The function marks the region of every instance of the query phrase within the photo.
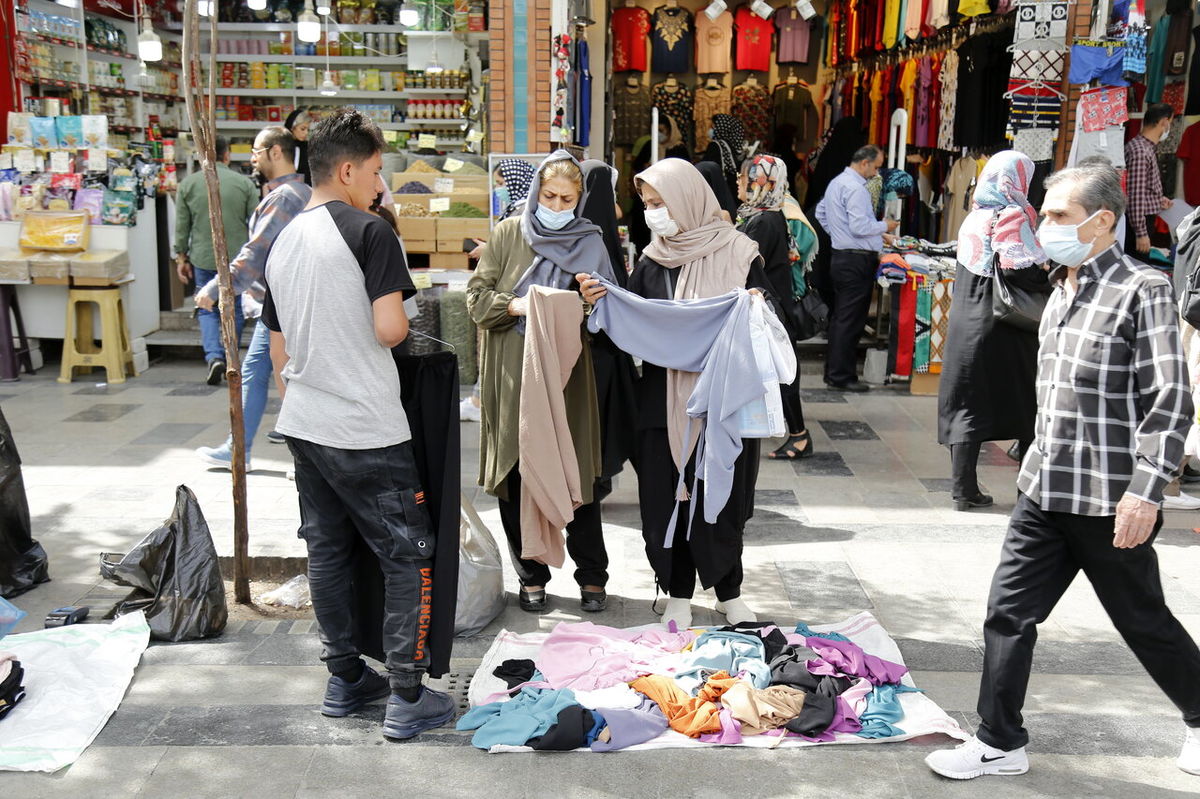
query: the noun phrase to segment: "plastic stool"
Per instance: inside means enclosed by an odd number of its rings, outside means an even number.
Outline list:
[[[74,369],[101,367],[106,370],[108,384],[124,383],[126,367],[132,376],[137,376],[119,286],[113,285],[100,287],[73,287],[69,290],[61,372],[57,382],[71,383]],[[92,337],[93,325],[93,304],[99,307],[101,327],[101,345],[97,349]]]
[[[0,284],[0,381],[19,381],[19,371],[22,366],[28,374],[36,374],[32,362],[30,345],[26,336],[17,296],[14,285]],[[18,341],[14,345],[14,337]]]

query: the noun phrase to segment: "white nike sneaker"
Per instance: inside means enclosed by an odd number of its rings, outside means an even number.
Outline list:
[[[1163,509],[1178,510],[1195,510],[1200,509],[1200,499],[1190,495],[1180,492],[1180,494],[1164,496],[1162,506]]]
[[[926,757],[925,762],[936,773],[945,777],[961,780],[971,779],[985,775],[1000,775],[1007,776],[1025,774],[1029,769],[1028,759],[1024,747],[1009,751],[1000,750],[985,744],[975,736],[966,742],[953,749],[934,751]]]
[[[757,621],[757,616],[739,596],[726,602],[719,601],[715,603],[714,609],[726,616],[727,622],[731,625],[736,625],[744,623]]]
[[[668,597],[661,620],[664,626],[669,625],[669,621],[675,621],[677,630],[681,631],[690,627],[692,623],[691,604],[691,599]]]
[[[1187,735],[1177,762],[1178,767],[1185,772],[1194,775],[1200,776],[1200,728],[1187,728]]]

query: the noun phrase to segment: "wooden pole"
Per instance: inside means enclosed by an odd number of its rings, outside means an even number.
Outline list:
[[[197,0],[186,0],[184,11],[183,40],[184,95],[196,147],[207,187],[214,253],[218,278],[221,328],[226,357],[230,420],[232,436],[232,460],[231,464],[234,519],[234,580],[235,600],[248,605],[251,601],[249,582],[248,528],[246,502],[245,439],[241,393],[239,349],[235,320],[235,304],[224,231],[215,152],[215,111],[214,107],[217,40],[217,16],[214,10],[210,17],[209,80],[205,97],[199,93],[200,51],[199,19]]]

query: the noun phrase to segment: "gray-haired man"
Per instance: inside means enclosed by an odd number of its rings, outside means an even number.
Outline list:
[[[1179,468],[1193,411],[1171,285],[1160,273],[1125,256],[1113,233],[1126,205],[1115,170],[1100,166],[1064,170],[1048,179],[1039,239],[1055,267],[1049,276],[1056,286],[1041,321],[1035,442],[1026,455],[1018,481],[1019,494],[992,584],[984,630],[985,657],[977,710],[981,718],[976,737],[957,748],[930,753],[925,763],[942,776],[965,780],[986,774],[1013,775],[1028,771],[1022,714],[1037,630],[1081,570],[1087,576],[1114,625],[1154,680],[1181,711],[1188,731],[1177,765],[1186,772],[1200,775],[1200,650],[1166,605],[1153,542],[1161,525],[1163,489]]]

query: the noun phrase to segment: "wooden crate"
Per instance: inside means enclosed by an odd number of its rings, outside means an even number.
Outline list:
[[[443,216],[438,218],[438,226],[437,239],[447,241],[456,239],[461,240],[467,238],[476,238],[486,240],[490,235],[488,219],[484,218],[452,218]]]
[[[397,223],[400,234],[406,245],[411,241],[434,241],[438,238],[437,227],[438,220],[433,217],[397,217]]]
[[[404,238],[404,246],[407,253],[433,253],[437,252],[437,241],[433,239],[424,240],[420,239],[411,240]]]
[[[456,253],[440,252],[429,255],[430,262],[428,266],[432,269],[451,269],[468,270],[468,259],[466,254],[461,252],[461,241],[460,243],[460,252]]]

